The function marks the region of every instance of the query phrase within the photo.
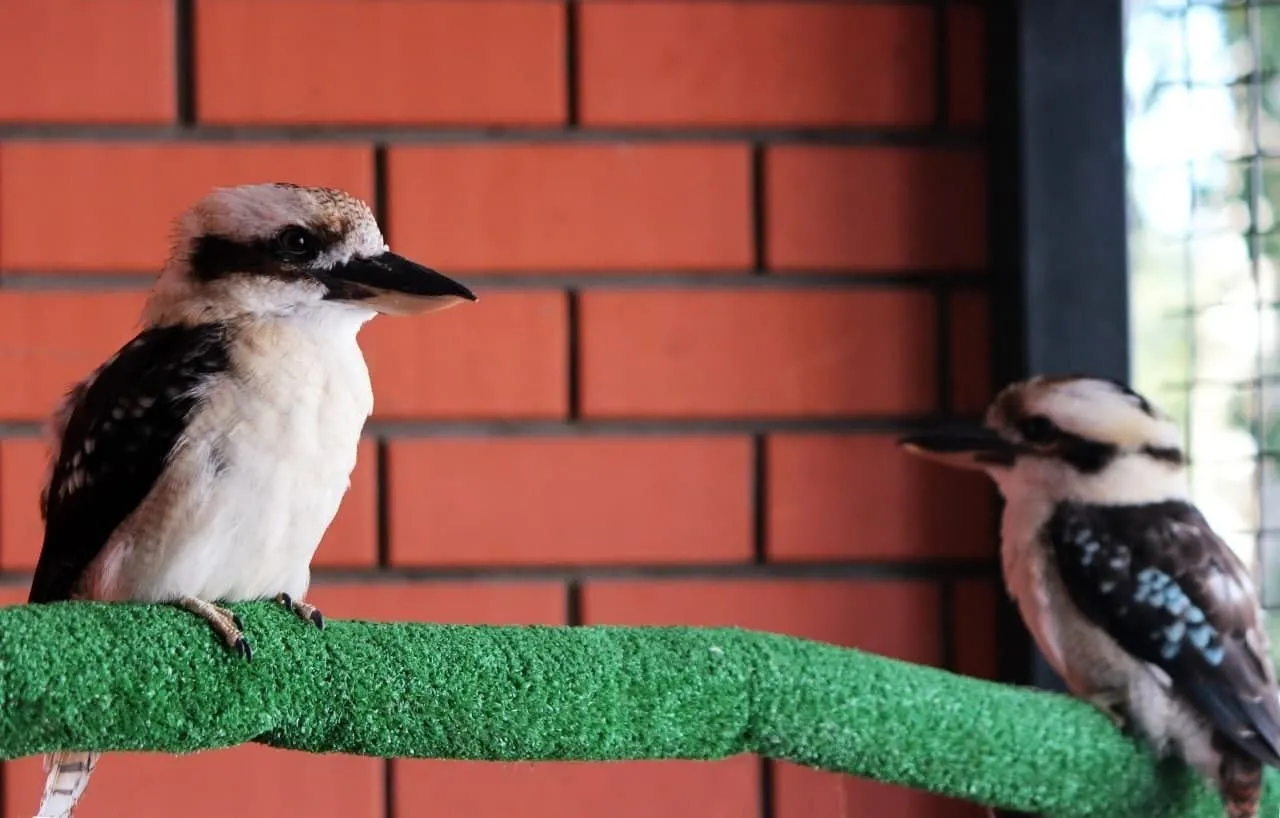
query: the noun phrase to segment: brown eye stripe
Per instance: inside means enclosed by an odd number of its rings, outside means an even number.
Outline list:
[[[194,240],[190,257],[191,273],[197,280],[210,281],[236,274],[259,275],[280,275],[282,263],[276,252],[273,238],[240,243],[220,236],[206,235]],[[317,251],[322,252],[342,239],[342,235],[334,231],[322,228],[308,231],[319,243]]]
[[[1019,433],[1025,442],[1034,446],[1046,446],[1054,444],[1062,435],[1061,430],[1046,417],[1038,415],[1034,415],[1021,420],[1017,427]]]
[[[1142,453],[1147,456],[1157,460],[1169,463],[1173,465],[1181,465],[1186,461],[1183,453],[1178,447],[1160,447],[1148,445],[1142,448]]]
[[[1101,471],[1114,460],[1118,452],[1117,446],[1090,440],[1068,432],[1061,432],[1052,451],[1053,455],[1068,463],[1078,471],[1085,474],[1095,474]]]

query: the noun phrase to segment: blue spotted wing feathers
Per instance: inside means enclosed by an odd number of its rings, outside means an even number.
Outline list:
[[[1261,762],[1280,767],[1280,704],[1259,606],[1245,567],[1191,504],[1173,501],[1139,506],[1097,506],[1072,503],[1059,504],[1045,530],[1068,594],[1085,616],[1109,634],[1126,651],[1166,672],[1174,688],[1227,738]]]

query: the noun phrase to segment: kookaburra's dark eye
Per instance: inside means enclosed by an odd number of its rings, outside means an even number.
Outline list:
[[[1044,416],[1035,415],[1023,419],[1018,425],[1019,432],[1026,442],[1034,444],[1045,444],[1053,442],[1058,437],[1059,431],[1055,424]]]
[[[303,228],[296,226],[291,226],[283,229],[276,236],[275,240],[277,251],[281,258],[289,261],[300,262],[310,261],[315,258],[319,251],[319,244],[313,235]]]

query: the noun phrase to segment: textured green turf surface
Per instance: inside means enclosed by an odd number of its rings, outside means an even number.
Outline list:
[[[746,752],[1051,816],[1221,816],[1217,797],[1175,762],[1158,767],[1091,707],[1060,696],[1003,686],[856,651],[777,635],[732,629],[491,627],[332,621],[323,633],[267,602],[233,606],[244,616],[255,653],[251,664],[225,650],[202,621],[178,609],[162,606],[63,603],[0,609],[0,759],[57,749],[193,751],[256,741],[284,748],[381,756],[504,760],[715,759]],[[1273,775],[1262,814],[1275,816],[1280,800]]]

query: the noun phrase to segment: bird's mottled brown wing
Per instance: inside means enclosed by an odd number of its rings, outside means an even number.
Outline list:
[[[1107,507],[1068,503],[1059,504],[1045,532],[1055,552],[1058,567],[1071,599],[1089,619],[1102,628],[1127,652],[1165,671],[1177,691],[1238,746],[1264,763],[1280,767],[1280,702],[1259,603],[1246,569],[1193,506],[1182,501],[1136,506]]]
[[[44,540],[28,596],[29,602],[50,602],[73,597],[84,573],[102,551],[115,529],[139,506],[159,478],[196,402],[199,384],[228,366],[221,329],[214,325],[155,327],[142,332],[70,395],[65,408],[55,417],[54,429],[62,433],[40,501],[45,518]]]

